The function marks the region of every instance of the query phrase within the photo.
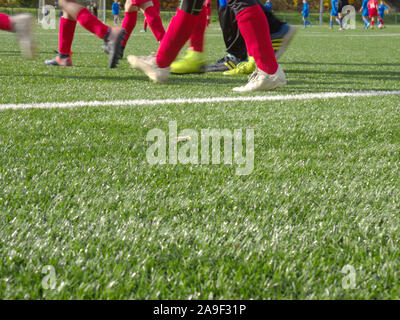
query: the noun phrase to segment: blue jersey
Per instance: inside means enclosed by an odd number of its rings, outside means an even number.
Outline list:
[[[309,15],[309,3],[303,3],[303,17],[308,17]]]
[[[384,5],[380,5],[382,4],[378,5],[378,9],[379,15],[382,19],[383,18],[385,13],[386,12],[384,11],[389,9],[383,4]]]
[[[365,16],[369,16],[368,4],[369,0],[363,0],[362,5],[363,10],[362,15]]]
[[[267,2],[266,1],[265,6],[267,9],[267,10],[271,12],[272,10],[272,3],[271,2]]]
[[[119,9],[119,4],[114,2],[112,5],[112,14],[115,15],[119,15],[119,11],[120,7]]]
[[[338,10],[339,0],[332,0],[331,3],[332,10],[331,11],[331,16],[338,16]]]

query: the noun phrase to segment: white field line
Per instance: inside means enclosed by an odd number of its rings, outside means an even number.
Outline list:
[[[14,109],[12,110],[23,109],[41,109],[64,108],[92,107],[111,106],[150,106],[172,104],[178,105],[183,104],[205,103],[240,102],[254,102],[277,101],[303,100],[326,99],[369,97],[389,96],[391,95],[400,96],[400,90],[393,91],[372,91],[350,92],[308,93],[310,94],[283,95],[261,96],[247,96],[243,97],[239,96],[233,97],[190,98],[170,99],[144,100],[146,99],[128,100],[96,101],[57,102],[34,103],[28,104],[0,104],[0,111]]]

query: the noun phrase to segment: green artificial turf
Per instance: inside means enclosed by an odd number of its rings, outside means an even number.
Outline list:
[[[289,101],[170,104],[151,106],[102,107],[14,110],[0,111],[0,298],[59,299],[318,299],[400,299],[400,293],[400,98],[391,95],[380,97],[347,98]],[[196,75],[172,76],[166,85],[152,84],[143,74],[131,69],[125,59],[116,69],[107,69],[107,56],[100,51],[101,41],[79,27],[74,41],[73,68],[46,67],[43,61],[54,56],[58,40],[57,31],[38,29],[39,57],[33,61],[23,60],[11,34],[0,33],[0,104],[18,103],[222,97],[242,96],[230,90],[246,82],[246,76],[227,77],[219,73]],[[357,30],[341,32],[323,27],[300,30],[280,62],[288,77],[288,87],[272,92],[249,93],[244,96],[400,89],[400,27],[390,26],[384,30],[364,31],[359,24]],[[178,129],[253,129],[255,134],[254,171],[248,176],[237,176],[235,165],[150,165],[145,158],[150,144],[145,137],[151,129],[158,128],[167,132],[169,121],[177,121]],[[127,54],[144,55],[156,50],[158,45],[151,33],[140,33],[137,27],[126,50]],[[207,59],[210,64],[224,55],[224,45],[218,25],[212,24],[207,33]],[[355,288],[345,288],[342,268],[348,264],[355,269]],[[55,267],[55,290],[43,288],[47,273],[41,273],[45,266]]]

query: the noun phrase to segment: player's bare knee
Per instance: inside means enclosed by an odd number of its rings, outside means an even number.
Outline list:
[[[60,8],[65,8],[66,5],[70,3],[78,3],[74,0],[58,0],[58,4]]]
[[[65,0],[58,0],[58,6],[62,9],[64,9],[67,1]]]
[[[133,6],[132,0],[127,0],[125,4],[125,11],[129,12],[133,11],[137,11],[138,9],[134,4]]]
[[[68,12],[64,10],[63,13],[63,18],[66,19],[71,20],[75,20],[75,17],[74,17],[68,13]]]
[[[148,8],[155,5],[153,3],[152,1],[147,1],[143,3],[142,2],[139,6],[141,10],[142,9],[144,11]]]

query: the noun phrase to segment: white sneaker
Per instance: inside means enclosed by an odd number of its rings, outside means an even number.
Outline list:
[[[153,82],[158,83],[163,83],[167,82],[170,72],[170,67],[165,68],[161,68],[157,66],[155,54],[150,54],[152,55],[139,57],[132,55],[128,56],[127,58],[132,68],[137,69],[141,71],[147,75]]]
[[[35,52],[35,42],[33,36],[33,29],[34,25],[33,16],[29,14],[22,14],[14,16],[10,19],[13,25],[13,31],[16,35],[20,45],[22,54],[26,57],[31,59],[34,58]]]
[[[257,68],[249,77],[249,81],[245,86],[233,88],[233,91],[238,92],[244,92],[266,90],[271,90],[285,86],[287,82],[286,77],[283,70],[281,66],[279,65],[277,70],[275,74],[271,75]]]

